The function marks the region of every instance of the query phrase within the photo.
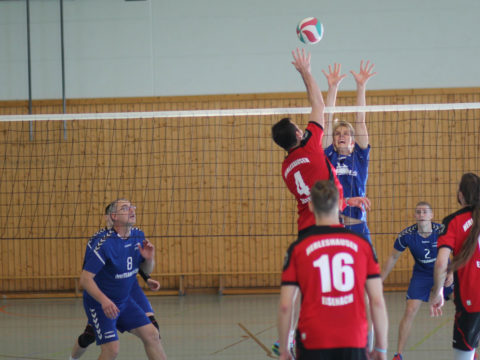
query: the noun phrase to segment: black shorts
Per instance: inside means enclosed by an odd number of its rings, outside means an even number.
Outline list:
[[[321,349],[305,349],[300,340],[299,342],[297,336],[296,347],[296,359],[299,360],[367,360],[367,355],[366,348],[343,348]]]
[[[457,309],[455,315],[453,339],[453,348],[464,351],[471,351],[477,348],[479,344],[480,334],[480,312],[469,313],[461,306],[457,306]]]

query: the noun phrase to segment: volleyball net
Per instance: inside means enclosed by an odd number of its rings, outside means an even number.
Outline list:
[[[137,225],[156,246],[156,268],[153,275],[167,289],[177,288],[182,280],[187,287],[204,288],[218,287],[243,288],[278,286],[285,251],[297,234],[296,202],[283,183],[280,171],[285,152],[271,141],[271,126],[282,117],[291,116],[299,125],[306,126],[311,108],[297,106],[284,108],[236,109],[140,112],[19,115],[0,116],[1,161],[0,166],[0,247],[1,261],[0,292],[31,291],[69,291],[75,286],[73,280],[80,274],[87,239],[104,225],[103,211],[106,205],[116,198],[128,198],[137,208]],[[399,231],[415,222],[413,212],[416,202],[423,200],[432,204],[436,223],[456,208],[455,193],[461,173],[480,170],[479,152],[480,102],[427,104],[355,107],[341,106],[334,108],[335,116],[353,122],[357,110],[366,111],[371,150],[367,194],[373,204],[367,220],[381,264],[388,256]],[[412,261],[404,257],[390,277],[393,283],[408,283]]]

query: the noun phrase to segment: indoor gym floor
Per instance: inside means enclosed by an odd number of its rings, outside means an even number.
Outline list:
[[[279,295],[208,295],[192,294],[185,296],[151,296],[150,299],[160,325],[164,347],[170,360],[190,359],[203,360],[209,359],[228,360],[238,359],[259,360],[276,358],[271,352],[271,345],[277,339],[276,316]],[[3,298],[0,302],[0,359],[53,360],[69,358],[71,346],[86,324],[81,298],[69,299],[13,299]],[[451,341],[454,306],[450,300],[444,308],[444,315],[440,318],[430,318],[427,304],[423,304],[415,320],[404,358],[420,360],[443,360],[452,359]],[[398,325],[405,307],[405,292],[389,292],[385,294],[390,322],[388,359],[391,359],[397,340]],[[129,360],[146,358],[141,341],[132,334],[120,334],[120,353],[117,359]],[[92,344],[81,359],[97,359],[100,349]]]

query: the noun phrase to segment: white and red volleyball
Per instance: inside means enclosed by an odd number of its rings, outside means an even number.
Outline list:
[[[319,42],[322,38],[324,33],[324,29],[322,23],[316,18],[312,17],[308,17],[300,21],[296,29],[297,35],[302,42],[306,44],[315,44]]]

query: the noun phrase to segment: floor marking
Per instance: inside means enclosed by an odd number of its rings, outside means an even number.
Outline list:
[[[0,354],[0,358],[11,359],[19,359],[36,360],[55,360],[52,358],[46,358],[32,357],[18,356],[12,355]]]
[[[267,356],[272,358],[276,358],[277,357],[272,355],[272,351],[265,346],[258,338],[245,327],[242,323],[238,323],[238,326],[242,328],[250,337],[251,338],[266,352]]]
[[[216,355],[216,354],[224,351],[225,350],[249,339],[249,337],[247,336],[243,336],[242,335],[243,339],[227,346],[212,353],[209,355]]]
[[[215,355],[226,350],[243,342],[250,339],[252,337],[248,335],[244,335],[243,335],[241,340],[226,346],[225,347],[214,352],[209,355]],[[265,332],[272,329],[273,328],[277,326],[275,325],[273,325],[257,333],[257,335]],[[267,352],[267,356],[274,358],[276,358],[276,357],[271,355],[271,351],[269,355]],[[262,346],[263,349],[266,349],[264,348],[266,347]],[[246,330],[243,327],[244,331]],[[248,330],[247,329],[247,334],[248,334]]]
[[[445,320],[435,328],[428,333],[418,342],[408,349],[409,351],[414,350],[419,346],[421,345],[439,330],[443,327],[448,323],[451,322],[451,319],[447,319]]]

